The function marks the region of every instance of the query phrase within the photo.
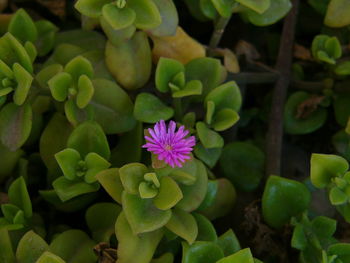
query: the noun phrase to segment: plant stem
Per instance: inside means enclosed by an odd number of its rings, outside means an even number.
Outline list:
[[[213,51],[218,45],[221,39],[227,25],[232,15],[230,15],[230,16],[226,18],[220,16],[217,21],[216,21],[214,30],[210,40],[208,54],[209,56],[213,56]]]
[[[280,44],[279,53],[277,59],[276,68],[280,74],[274,89],[267,135],[266,142],[266,156],[267,160],[266,165],[266,175],[268,176],[274,174],[279,175],[281,171],[281,159],[283,135],[283,111],[287,93],[287,89],[290,83],[291,77],[291,71],[293,48],[295,29],[299,0],[292,0],[293,7],[292,9],[285,19]]]

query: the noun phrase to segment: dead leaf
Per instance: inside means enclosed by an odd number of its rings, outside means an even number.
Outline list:
[[[12,14],[0,14],[0,33],[1,35],[6,33],[8,30],[7,31],[8,27],[8,26],[12,17]]]
[[[313,96],[311,97],[300,104],[299,105],[297,109],[296,119],[305,119],[309,117],[317,108],[320,103],[325,99],[325,96]]]
[[[247,58],[246,59],[250,61],[257,60],[261,57],[259,53],[255,47],[250,43],[246,41],[242,40],[240,40],[237,44],[235,48],[235,52],[238,57],[243,55]]]
[[[160,57],[165,57],[174,59],[180,61],[181,63],[185,64],[192,60],[196,58],[205,57],[205,49],[203,45],[202,45],[194,39],[189,36],[181,27],[178,27],[175,36],[156,37],[150,34],[151,39],[152,39],[154,44],[152,52],[153,58],[154,63],[157,63]]]
[[[8,5],[8,0],[0,0],[0,12],[2,12]]]
[[[117,249],[111,248],[110,248],[109,244],[105,243],[106,242],[102,242],[98,244],[93,248],[93,249],[96,255],[98,256],[99,260],[98,262],[101,263],[115,263],[117,259]]]
[[[301,45],[297,44],[295,44],[294,47],[294,57],[298,59],[305,60],[312,60],[312,58],[311,53],[309,49]]]
[[[238,60],[234,52],[229,49],[225,48],[226,49],[221,49],[217,48],[216,50],[215,48],[215,53],[223,57],[224,59],[224,65],[228,72],[233,73],[238,73],[240,70],[240,68]]]
[[[50,10],[50,12],[59,17],[62,19],[63,18],[66,16],[66,1],[64,0],[36,0],[39,4],[45,7]]]

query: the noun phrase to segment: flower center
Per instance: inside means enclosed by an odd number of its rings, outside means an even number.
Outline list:
[[[172,150],[172,146],[168,144],[167,145],[166,144],[164,148],[166,149],[164,150],[171,151]]]

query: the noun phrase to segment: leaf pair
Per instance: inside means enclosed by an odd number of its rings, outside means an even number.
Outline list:
[[[341,45],[339,41],[336,37],[332,37],[325,35],[319,35],[314,38],[314,39],[312,43],[311,50],[313,56],[316,60],[327,63],[332,65],[336,64],[336,59],[340,58],[342,54],[342,50]]]

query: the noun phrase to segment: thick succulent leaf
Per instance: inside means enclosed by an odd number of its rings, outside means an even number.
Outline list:
[[[24,47],[27,53],[30,58],[31,62],[34,62],[36,58],[37,54],[37,51],[35,45],[31,42],[27,41],[26,43],[25,41]]]
[[[135,127],[136,121],[133,116],[133,103],[130,98],[128,94],[119,86],[115,82],[104,79],[94,79],[93,83],[95,90],[94,94],[90,102],[90,104],[94,110],[94,114],[95,118],[99,123],[107,135],[108,134],[123,133],[128,131]]]
[[[311,157],[311,168],[310,173],[311,181],[314,186],[318,188],[323,188],[327,186],[331,181],[331,177],[341,176],[345,174],[345,172],[349,169],[349,165],[347,161],[343,158],[339,156],[335,155],[323,154],[318,154],[314,153]]]
[[[84,181],[73,181],[69,180],[62,176],[58,178],[52,183],[54,189],[61,200],[64,202],[69,200],[80,195],[81,195],[98,191],[99,187],[100,187],[98,183],[92,184],[85,183]]]
[[[16,12],[12,17],[10,23],[8,27],[8,32],[9,32],[20,41],[23,43],[27,42],[25,41],[35,42],[38,36],[37,28],[36,27],[33,21],[26,11],[25,10],[21,8],[16,11]]]
[[[65,177],[69,180],[74,180],[76,177],[76,169],[79,161],[83,160],[82,159],[79,153],[79,152],[74,149],[70,148],[67,148],[55,154],[55,158],[61,169]]]
[[[194,152],[197,158],[204,162],[208,167],[213,168],[216,164],[220,157],[222,152],[222,148],[205,148],[201,143],[197,143],[194,149]]]
[[[122,197],[123,210],[132,230],[135,235],[141,233],[150,232],[159,229],[165,225],[169,221],[171,217],[171,210],[163,211],[154,206],[151,199],[143,199],[136,195],[130,194],[124,191]]]
[[[136,98],[134,110],[134,117],[139,121],[147,123],[155,123],[161,120],[167,120],[171,118],[174,114],[173,108],[166,106],[159,98],[152,94],[148,93],[140,93]]]
[[[86,16],[94,18],[98,18],[102,13],[102,10],[103,6],[112,2],[112,0],[78,0],[75,4],[75,8],[81,13]]]
[[[226,15],[231,13],[230,11],[225,9],[220,6],[222,4],[222,0],[199,0],[200,8],[201,12],[208,18],[212,20],[214,20],[217,18],[218,14],[217,8],[214,5],[215,2],[217,7],[218,6],[223,12],[222,14]]]
[[[93,84],[89,78],[85,75],[81,75],[78,80],[78,92],[76,100],[77,106],[82,109],[82,108],[86,107],[92,98],[94,93],[94,88]]]
[[[81,56],[77,56],[70,61],[65,65],[64,71],[70,74],[74,82],[77,82],[81,75],[85,75],[89,78],[93,78],[93,68],[89,60]]]
[[[8,192],[8,196],[11,204],[12,204],[24,211],[26,217],[28,218],[32,217],[32,206],[30,198],[27,189],[25,181],[23,177],[18,177],[10,186]]]
[[[0,76],[2,77],[6,77],[10,79],[13,79],[14,77],[13,71],[11,69],[4,61],[0,60]]]
[[[35,263],[65,263],[65,261],[61,258],[59,256],[55,255],[52,253],[48,251],[46,251],[41,255]]]
[[[252,144],[244,142],[235,142],[226,145],[223,149],[220,160],[220,165],[224,175],[226,177],[237,187],[241,190],[246,191],[252,191],[256,189],[259,185],[264,173],[264,167],[265,157],[263,152],[258,148]]]
[[[146,0],[128,0],[127,2],[127,6],[132,9],[133,9],[136,14],[135,25],[137,28],[146,30],[147,29],[151,29],[157,27],[161,24],[162,20],[161,16],[156,4],[152,1]]]
[[[171,177],[165,176],[160,179],[160,186],[159,191],[157,195],[153,200],[154,205],[159,209],[163,210],[167,210],[175,206],[183,197],[182,191],[178,185]]]
[[[96,177],[99,182],[110,196],[117,202],[121,205],[121,199],[122,193],[124,189],[121,181],[118,168],[112,168],[99,172],[96,176]]]
[[[30,73],[27,72],[20,64],[16,63],[13,66],[13,73],[15,78],[17,82],[17,86],[13,97],[14,102],[18,105],[22,105],[25,101],[29,92],[33,79],[33,78]]]
[[[87,209],[85,216],[85,219],[89,228],[92,233],[93,239],[97,242],[109,242],[110,238],[115,234],[115,223],[119,215],[122,210],[122,208],[116,204],[112,203],[96,203]]]
[[[331,27],[335,27],[337,28],[346,26],[350,24],[350,18],[348,15],[348,13],[350,9],[350,4],[348,1],[344,0],[331,0],[328,6],[324,22],[327,26]]]
[[[58,30],[58,29],[54,24],[47,20],[40,20],[35,22],[35,25],[37,29],[38,33],[38,38],[35,43],[36,48],[39,56],[44,56],[48,54],[52,49],[54,45],[56,34]]]
[[[138,194],[139,184],[144,180],[144,176],[148,171],[147,167],[143,164],[139,163],[131,163],[126,165],[125,165],[119,169],[119,171],[120,179],[124,187],[127,192],[133,194]]]
[[[202,144],[205,148],[210,148],[208,149],[215,148],[222,148],[224,145],[224,141],[222,137],[216,132],[207,127],[207,125],[203,122],[197,122],[196,125],[197,134]]]
[[[257,12],[251,9],[246,8],[248,9],[246,11],[242,12],[244,16],[246,16],[251,23],[257,26],[267,26],[275,23],[279,20],[283,18],[290,10],[292,6],[290,0],[273,0],[270,5],[268,9],[264,12],[260,14]]]
[[[184,67],[183,64],[176,60],[163,57],[159,59],[155,75],[155,81],[156,87],[159,91],[164,92],[168,92],[169,90],[169,84],[177,74],[184,71]]]
[[[2,227],[1,229],[0,227],[0,246],[2,250],[2,252],[0,255],[0,262],[4,263],[6,262],[10,263],[14,263],[16,262],[14,253],[12,247],[10,236],[8,231],[6,228]]]
[[[215,8],[220,15],[221,16],[227,18],[232,14],[232,10],[234,5],[236,1],[228,0],[211,0],[212,4],[216,7]],[[239,1],[238,1],[236,2],[241,2]]]
[[[173,92],[172,97],[175,98],[180,98],[188,96],[197,95],[201,95],[202,93],[202,87],[203,89],[202,83],[198,80],[194,80],[187,82],[184,88],[178,91]]]
[[[148,39],[145,33],[140,31],[135,33],[131,39],[118,45],[113,45],[109,40],[105,50],[106,60],[106,64],[109,70],[117,82],[120,83],[123,88],[132,90],[143,87],[149,79],[151,74],[152,62],[151,51]]]
[[[8,103],[1,109],[0,114],[0,132],[1,140],[2,144],[11,150],[14,151],[18,149],[25,143],[29,136],[31,131],[32,125],[32,110],[30,105],[26,104],[19,106],[13,103]]]
[[[65,72],[60,72],[52,77],[47,83],[51,91],[51,93],[54,99],[61,102],[65,101],[68,95],[68,90],[70,87],[72,83],[72,79],[71,75]]]
[[[202,215],[197,213],[193,213],[194,218],[195,217],[198,227],[198,235],[196,239],[198,241],[206,241],[217,242],[217,234],[215,229],[213,225],[210,221],[209,219]]]
[[[237,0],[235,1],[253,10],[258,13],[262,14],[263,13],[269,8],[271,4],[270,2],[273,2],[273,0],[272,1],[268,0]]]
[[[239,251],[241,248],[239,241],[236,236],[232,229],[229,229],[228,231],[223,234],[219,237],[218,238],[217,243],[223,251],[225,256],[228,256],[234,253]]]
[[[232,127],[239,119],[240,118],[237,112],[231,109],[226,108],[228,109],[223,109],[216,113],[214,120],[212,124],[213,127],[215,131],[223,131],[228,129]]]
[[[51,242],[50,247],[50,251],[63,259],[66,263],[96,263],[97,258],[93,251],[93,247],[96,245],[94,241],[91,240],[87,234],[80,230],[71,229],[64,232],[60,234]]]
[[[158,27],[150,29],[149,31],[152,35],[157,36],[166,36],[175,35],[177,26],[178,24],[178,15],[175,4],[172,0],[153,0],[153,1],[156,5],[160,13],[162,22]]]
[[[297,181],[292,180],[276,176],[270,176],[265,187],[262,200],[262,209],[264,220],[272,227],[277,228],[281,228],[285,224],[290,221],[291,218],[300,214],[308,208],[310,203],[311,196],[309,191],[305,185]]]
[[[193,244],[189,246],[184,242],[182,242],[183,249],[182,258],[182,263],[215,263],[222,258],[224,257],[223,252],[219,246],[213,242],[199,241],[198,241]]]
[[[89,183],[93,183],[97,181],[96,174],[110,167],[111,164],[99,155],[93,152],[90,152],[90,153],[86,155],[85,160],[87,168],[88,169],[85,175],[85,179],[84,177],[85,182]]]
[[[166,225],[166,229],[167,228],[174,233],[184,239],[190,244],[191,244],[196,240],[198,232],[198,228],[197,223],[194,217],[189,213],[177,208],[176,208],[172,210],[172,215],[170,219]]]
[[[122,29],[116,30],[101,16],[100,19],[100,24],[109,41],[115,46],[117,46],[130,39],[134,35],[136,31],[136,27],[133,25],[131,25],[127,27]]]
[[[219,263],[253,263],[255,262],[251,252],[249,248],[247,248],[239,251],[232,255],[226,257],[216,262]]]
[[[149,263],[151,260],[159,243],[162,238],[164,233],[163,229],[159,229],[151,232],[135,235],[132,230],[125,216],[124,212],[121,212],[116,222],[115,228],[115,232],[118,240],[118,263],[129,263],[133,262],[142,263]]]
[[[330,191],[329,194],[329,198],[332,205],[340,205],[346,203],[348,201],[348,197],[347,194],[338,188],[337,187],[333,187]]]
[[[102,15],[105,20],[114,30],[118,30],[126,28],[132,25],[134,22],[136,18],[136,14],[133,9],[127,7],[121,8],[119,8],[115,5],[111,3],[112,4],[107,4],[103,6],[102,11]]]
[[[232,81],[225,83],[214,89],[205,97],[205,105],[206,105],[208,101],[213,101],[215,105],[216,111],[227,108],[237,111],[236,112],[240,110],[242,103],[242,98],[240,90],[235,81]]]
[[[16,252],[16,258],[18,263],[35,263],[37,260],[44,252],[49,250],[49,247],[47,243],[38,235],[32,231],[29,231],[22,237],[18,245]]]
[[[88,121],[81,124],[73,130],[69,138],[67,143],[67,147],[76,149],[81,155],[84,159],[89,152],[94,152],[102,157],[107,160],[110,158],[110,151],[108,142],[105,134],[100,126],[96,122]]]

